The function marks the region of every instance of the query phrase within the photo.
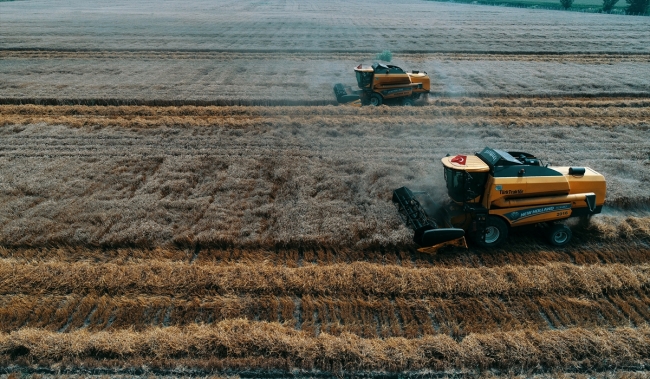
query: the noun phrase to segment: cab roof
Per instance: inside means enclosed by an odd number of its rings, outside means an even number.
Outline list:
[[[373,67],[364,66],[361,64],[360,64],[354,68],[355,71],[360,72],[374,72],[374,71]]]
[[[442,158],[442,162],[445,167],[452,169],[459,170],[463,170],[469,172],[489,172],[490,168],[485,162],[475,155],[458,155],[456,156],[449,156]],[[465,164],[462,164],[462,162],[451,162],[457,157],[465,157]]]
[[[355,71],[360,72],[375,72],[379,71],[380,73],[401,74],[407,73],[401,68],[397,66],[391,65],[387,65],[380,63],[375,63],[370,66],[365,66],[362,64],[360,64],[354,68]]]

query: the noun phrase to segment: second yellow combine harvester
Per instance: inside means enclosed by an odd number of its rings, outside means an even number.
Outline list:
[[[418,71],[407,72],[397,66],[376,63],[371,66],[359,65],[354,69],[359,90],[354,90],[339,83],[334,85],[334,92],[339,104],[369,105],[378,106],[387,101],[391,101],[406,106],[414,105],[417,100],[421,99],[425,100],[430,91],[430,78],[426,72],[422,73]]]
[[[508,152],[487,147],[475,155],[458,155],[441,158],[449,200],[444,204],[437,204],[425,193],[412,191],[405,187],[394,190],[392,199],[405,223],[414,230],[414,241],[421,246],[420,252],[435,253],[439,248],[452,245],[466,247],[465,235],[469,235],[477,244],[486,247],[498,246],[506,239],[510,228],[526,225],[537,224],[544,226],[550,243],[556,246],[566,245],[573,235],[568,225],[557,222],[573,217],[594,215],[601,212],[606,193],[606,182],[604,176],[587,167],[545,167],[539,159],[530,154],[522,152]]]

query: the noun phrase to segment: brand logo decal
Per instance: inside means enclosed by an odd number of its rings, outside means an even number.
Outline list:
[[[520,189],[515,189],[513,190],[499,190],[500,194],[503,195],[516,195],[523,194],[524,192],[524,190]]]
[[[543,206],[537,207],[516,211],[511,212],[504,215],[506,217],[514,223],[523,219],[536,216],[543,214],[564,210],[568,210],[571,209],[571,204],[567,203],[568,204],[563,204],[551,206]]]
[[[409,88],[396,88],[398,89],[386,90],[380,92],[385,96],[401,92],[408,92],[409,90]]]

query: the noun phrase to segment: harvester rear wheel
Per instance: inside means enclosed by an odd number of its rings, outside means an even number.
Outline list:
[[[411,98],[407,97],[403,99],[402,105],[405,106],[413,106],[414,104],[414,100]]]
[[[550,227],[548,235],[549,242],[553,245],[559,247],[567,245],[570,241],[572,237],[572,233],[570,228],[563,224],[555,224]]]
[[[474,239],[477,244],[484,247],[495,247],[501,244],[508,237],[508,226],[502,219],[496,216],[488,216],[485,229],[481,231],[477,231],[474,236]],[[484,233],[485,238],[482,237]]]
[[[375,106],[379,106],[383,103],[383,99],[380,94],[374,93],[370,95],[370,105]]]

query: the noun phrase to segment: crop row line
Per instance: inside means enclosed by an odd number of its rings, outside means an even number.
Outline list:
[[[249,265],[239,263],[227,266],[181,262],[141,262],[124,264],[80,262],[54,262],[32,263],[3,259],[0,263],[0,294],[103,294],[112,295],[135,294],[195,296],[238,294],[272,295],[375,296],[397,296],[410,297],[433,296],[506,296],[551,294],[598,295],[612,291],[629,290],[644,290],[650,283],[650,265],[599,264],[578,266],[573,264],[555,263],[544,265],[485,267],[474,268],[454,267],[415,268],[359,262],[347,264],[317,265],[294,268],[263,264]]]
[[[10,248],[0,246],[0,258],[20,262],[44,262],[57,261],[63,263],[68,262],[91,261],[97,263],[103,262],[119,264],[150,261],[167,262],[181,261],[220,266],[228,266],[239,263],[254,266],[259,264],[283,266],[291,268],[315,265],[329,265],[339,263],[366,262],[385,265],[393,265],[416,268],[461,266],[466,268],[487,267],[497,267],[507,265],[535,265],[539,266],[551,263],[569,263],[578,265],[619,263],[624,264],[641,264],[650,263],[650,246],[625,239],[609,243],[602,241],[581,244],[570,249],[545,249],[536,244],[528,244],[520,240],[517,249],[482,249],[442,251],[436,255],[418,253],[415,249],[390,248],[368,249],[316,247],[312,248],[283,248],[209,247],[195,246],[187,249],[175,248],[120,248],[108,249],[83,246],[70,246],[23,248]]]
[[[460,369],[503,369],[534,370],[540,367],[587,367],[599,369],[632,365],[647,365],[650,348],[650,330],[646,327],[635,328],[593,329],[574,328],[563,330],[539,332],[532,329],[509,332],[470,334],[459,342],[446,335],[427,336],[417,339],[395,337],[384,339],[365,339],[346,332],[336,337],[322,332],[317,338],[277,323],[255,322],[243,320],[228,320],[211,325],[193,325],[185,327],[152,328],[142,331],[124,330],[97,332],[80,330],[69,333],[60,333],[39,329],[27,328],[0,334],[0,351],[3,363],[11,361],[44,364],[59,361],[79,363],[85,360],[102,360],[102,366],[109,367],[116,364],[128,364],[146,357],[155,364],[176,365],[195,359],[193,366],[210,365],[209,359],[243,359],[252,368],[292,368],[338,370],[353,369],[390,371],[428,369],[437,370]]]
[[[83,48],[9,47],[1,47],[0,53],[9,56],[18,56],[22,54],[32,56],[59,54],[65,55],[70,54],[151,54],[155,56],[175,53],[191,55],[198,54],[221,56],[231,54],[235,55],[262,54],[267,55],[277,51],[279,56],[286,57],[287,50],[261,49],[149,49],[127,48],[104,49],[100,48]],[[610,56],[616,57],[635,56],[650,56],[650,53],[641,51],[619,52],[597,52],[592,51],[582,52],[577,51],[567,52],[543,51],[534,52],[528,51],[519,52],[515,51],[487,51],[473,50],[469,51],[455,50],[447,50],[440,52],[428,53],[422,50],[393,50],[397,53],[416,56],[429,55],[472,56],[494,55],[515,56],[583,56],[591,57]],[[321,57],[325,55],[331,57],[333,52],[336,56],[347,56],[351,53],[347,51],[342,53],[338,50],[324,50],[314,51],[307,49],[303,50],[297,49],[289,49],[297,52],[296,55]],[[366,58],[368,53],[375,54],[376,50],[365,50],[361,49],[358,54]],[[270,53],[260,53],[266,50]]]
[[[331,115],[354,115],[365,114],[402,115],[423,114],[440,109],[460,107],[465,108],[582,108],[645,108],[650,106],[650,99],[604,97],[596,98],[561,98],[555,99],[537,95],[532,95],[527,97],[497,98],[474,98],[470,97],[452,98],[431,98],[427,106],[410,108],[396,107],[375,108],[371,107],[356,108],[352,107],[329,107],[315,106],[289,107],[285,110],[281,107],[239,106],[197,106],[193,105],[173,106],[163,106],[127,105],[115,106],[67,105],[3,104],[0,108],[0,114],[14,114],[31,115],[35,114],[58,115],[89,115],[122,116],[132,115],[143,116],[193,116],[197,117],[208,116],[249,117],[299,115],[308,116]]]
[[[520,116],[514,115],[492,116],[457,116],[445,115],[432,120],[423,120],[418,117],[396,119],[397,126],[408,122],[413,126],[431,126],[486,127],[490,126],[527,127],[558,125],[573,127],[628,127],[636,129],[646,129],[650,126],[647,116],[640,115],[618,117],[614,115],[602,116],[595,115],[586,117],[580,116]],[[297,121],[289,119],[266,119],[262,120],[217,118],[179,117],[162,117],[150,119],[140,117],[111,119],[91,117],[39,116],[0,116],[0,126],[13,125],[24,125],[40,123],[54,124],[63,124],[73,127],[98,126],[109,127],[152,128],[163,126],[204,127],[249,128],[255,125],[260,126],[286,127]],[[314,121],[319,127],[337,126],[341,123],[339,119],[321,118]],[[348,121],[364,127],[378,122],[370,117],[357,117]],[[385,118],[381,121],[389,124],[392,118]],[[310,123],[309,119],[301,119],[300,123]]]
[[[211,324],[231,319],[242,319],[280,323],[315,336],[324,333],[335,335],[350,333],[366,338],[379,338],[398,337],[417,338],[428,335],[444,334],[459,339],[471,333],[503,332],[535,328],[539,330],[565,329],[571,327],[635,327],[647,325],[650,320],[650,299],[645,292],[624,291],[592,298],[577,298],[571,295],[461,298],[456,299],[434,298],[425,299],[358,297],[337,298],[333,297],[247,296],[211,296],[185,299],[167,296],[86,296],[14,295],[0,296],[0,332],[6,333],[26,327],[39,328],[61,332],[70,332],[83,328],[93,331],[125,329],[144,330],[150,327],[183,326],[193,324]]]

